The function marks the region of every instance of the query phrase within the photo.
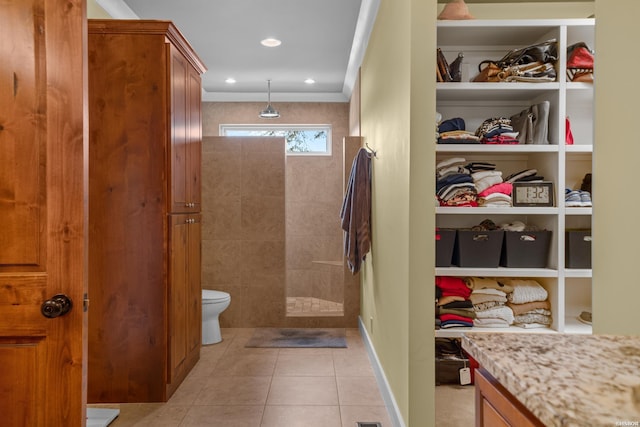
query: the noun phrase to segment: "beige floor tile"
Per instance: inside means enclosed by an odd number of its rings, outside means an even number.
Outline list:
[[[374,377],[336,377],[340,405],[378,406],[383,406],[384,404],[375,379]]]
[[[243,347],[253,334],[254,328],[222,328],[223,342],[202,347],[199,362],[167,403],[95,405],[90,406],[120,408],[121,414],[110,427],[197,427],[201,426],[228,427],[294,427],[298,426],[311,427],[354,427],[357,421],[381,421],[384,427],[390,427],[389,419],[378,390],[365,347],[357,329],[346,329],[348,348],[307,348],[298,349],[248,348]],[[466,390],[441,390],[437,395],[437,427],[458,427],[463,424],[446,424],[449,410],[456,410],[450,401],[462,399],[450,397],[447,393],[465,394],[466,400],[458,405],[472,408],[458,421],[467,422],[473,415],[473,395]]]
[[[174,405],[170,406],[159,403],[146,403],[144,404],[135,403],[131,404],[120,404],[120,415],[110,425],[110,427],[179,427],[190,406],[180,406]]]
[[[214,376],[269,376],[273,375],[277,357],[277,353],[269,354],[244,353],[233,353],[227,354],[219,360],[212,374]]]
[[[456,427],[464,425],[474,425],[475,415],[475,386],[445,385],[435,386],[436,427]]]
[[[357,422],[380,422],[383,427],[392,427],[391,421],[385,406],[340,406],[341,411],[342,427],[355,427]],[[464,427],[473,426],[473,424],[468,425]],[[457,427],[463,427],[462,425]]]
[[[278,355],[274,376],[334,376],[335,373],[332,354],[307,354],[301,353],[299,354],[282,354]]]
[[[266,405],[261,427],[342,427],[340,415],[340,411],[338,406],[278,406]]]
[[[180,427],[210,427],[214,426],[227,427],[260,427],[264,407],[260,405],[254,406],[233,406],[193,406],[186,415]]]
[[[279,348],[279,355],[323,355],[332,354],[332,348]]]
[[[237,376],[233,377],[211,377],[196,399],[194,403],[196,405],[264,405],[269,391],[269,385],[272,377],[266,376],[250,377]]]
[[[373,376],[374,374],[368,357],[366,353],[342,352],[335,351],[333,354],[334,364],[336,376],[347,376],[354,377]]]
[[[192,372],[187,377],[174,393],[167,403],[171,405],[192,405],[208,381],[208,376],[197,375]]]
[[[267,405],[323,405],[325,406],[338,405],[338,398],[335,377],[273,377],[267,400]]]

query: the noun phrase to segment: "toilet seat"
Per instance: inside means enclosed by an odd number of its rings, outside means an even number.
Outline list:
[[[230,300],[230,294],[221,291],[211,290],[206,290],[202,289],[202,299],[204,304],[213,303],[218,303]]]

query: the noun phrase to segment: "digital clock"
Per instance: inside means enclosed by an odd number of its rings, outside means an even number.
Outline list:
[[[512,205],[515,207],[554,207],[554,201],[553,182],[513,182],[512,199]]]

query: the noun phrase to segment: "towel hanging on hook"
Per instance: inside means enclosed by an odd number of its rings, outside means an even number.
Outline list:
[[[372,157],[377,158],[377,152],[370,147],[368,143],[369,142],[365,142],[365,145]]]

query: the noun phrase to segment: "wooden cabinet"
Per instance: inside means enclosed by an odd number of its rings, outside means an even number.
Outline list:
[[[483,369],[477,369],[475,373],[476,401],[476,427],[542,427],[544,426],[529,410]]]
[[[172,389],[185,377],[189,370],[197,361],[201,340],[201,291],[200,276],[201,254],[201,214],[178,214],[170,215],[169,250],[170,261],[169,266],[170,282],[168,290],[169,337],[169,377]]]
[[[163,21],[88,20],[89,88],[89,294],[90,298],[89,325],[88,402],[93,403],[104,402],[141,402],[166,401],[198,360],[201,328],[200,253],[200,153],[201,147],[200,94],[200,75],[206,69],[173,24]]]

